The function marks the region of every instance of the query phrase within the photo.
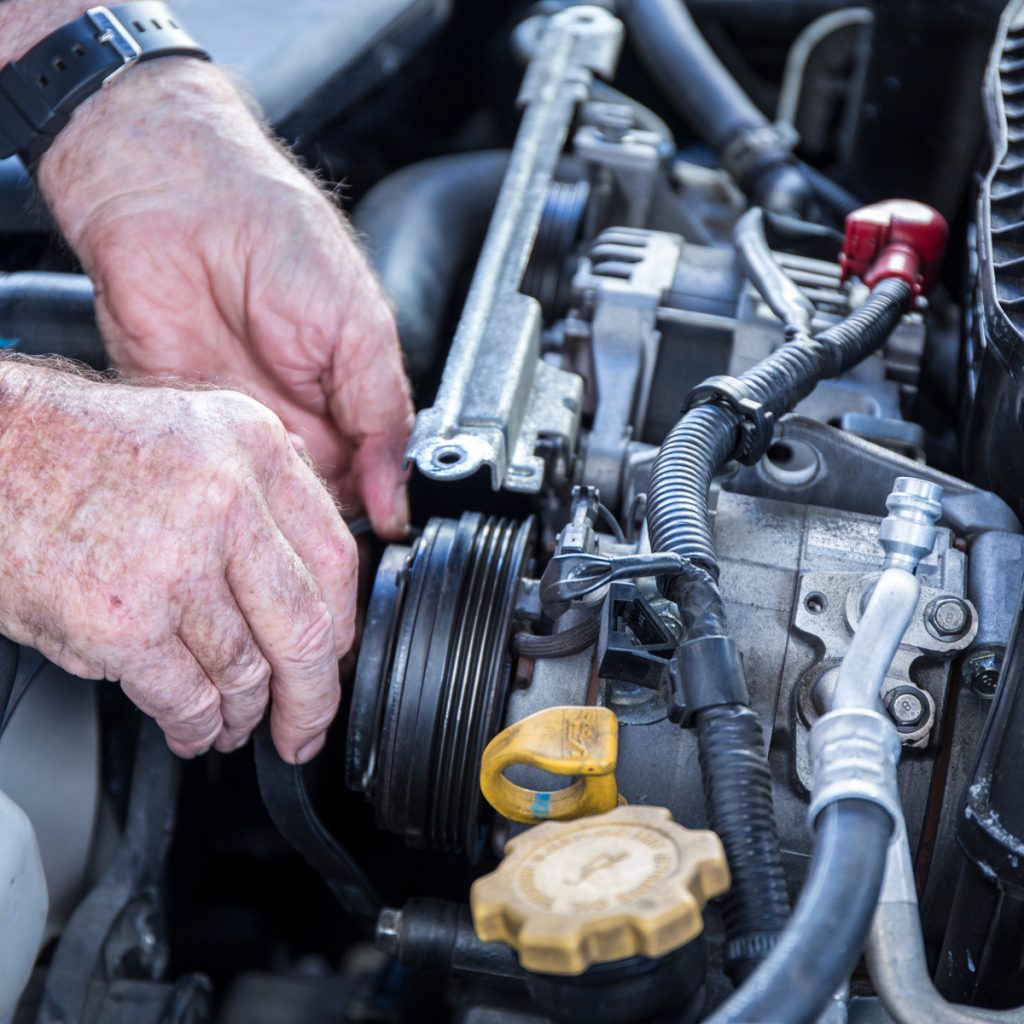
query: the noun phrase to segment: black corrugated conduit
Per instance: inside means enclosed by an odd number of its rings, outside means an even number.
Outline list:
[[[664,441],[655,463],[648,494],[647,519],[652,552],[680,554],[689,563],[689,570],[661,584],[679,608],[684,637],[675,655],[672,684],[682,691],[675,703],[686,709],[682,721],[697,728],[709,823],[723,841],[733,878],[733,888],[723,901],[727,932],[726,965],[734,981],[742,981],[770,954],[787,921],[789,910],[760,719],[750,708],[741,661],[728,632],[709,511],[709,493],[714,474],[733,457],[757,458],[769,444],[772,420],[788,412],[822,380],[845,372],[883,344],[910,304],[911,289],[897,278],[880,281],[863,305],[843,321],[814,336],[809,332],[813,307],[786,277],[766,247],[761,210],[746,214],[737,228],[736,243],[749,277],[786,325],[788,342],[739,378],[713,378],[694,391],[697,398]],[[785,1017],[722,1018],[790,1020]]]

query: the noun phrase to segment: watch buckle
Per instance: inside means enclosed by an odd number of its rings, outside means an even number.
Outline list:
[[[105,5],[88,9],[86,15],[99,33],[98,40],[99,44],[109,44],[120,56],[123,63],[104,80],[103,85],[108,85],[130,67],[139,61],[142,54],[142,48],[119,19]]]

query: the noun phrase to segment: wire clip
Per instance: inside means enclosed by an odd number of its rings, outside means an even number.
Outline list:
[[[763,404],[751,398],[742,379],[727,375],[718,375],[709,378],[691,390],[687,396],[683,409],[684,414],[699,406],[717,403],[727,405],[736,413],[740,420],[739,428],[740,434],[739,441],[729,457],[746,465],[753,465],[766,453],[772,442],[774,427],[774,416]]]

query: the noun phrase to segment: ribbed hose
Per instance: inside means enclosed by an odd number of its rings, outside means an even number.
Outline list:
[[[727,937],[725,961],[733,980],[740,983],[770,952],[789,915],[789,903],[773,808],[770,774],[765,757],[763,734],[759,716],[749,708],[737,705],[712,707],[698,715],[696,721],[701,769],[704,780],[708,817],[722,841],[731,870],[732,885],[722,904]]]
[[[652,551],[677,553],[706,569],[716,581],[719,573],[708,510],[708,496],[713,476],[735,448],[740,420],[733,408],[715,403],[690,410],[675,426],[662,445],[654,466],[648,493],[647,517]],[[902,280],[886,279],[874,289],[866,302],[854,314],[813,338],[797,336],[740,377],[751,397],[778,418],[809,394],[820,380],[838,375],[853,366],[883,344],[907,308],[911,290]]]
[[[731,696],[694,714],[710,826],[721,836],[732,874],[732,890],[725,905],[727,938],[726,961],[731,976],[738,983],[768,955],[788,916],[788,903],[761,725],[756,714]],[[724,603],[717,584],[719,572],[707,500],[713,476],[735,450],[741,417],[731,406],[717,403],[695,407],[685,414],[662,445],[654,467],[648,497],[647,518],[652,551],[678,553],[689,561],[689,569],[671,581],[667,591],[679,607],[685,642],[728,636]],[[748,394],[777,417],[792,409],[820,380],[844,372],[880,346],[898,322],[910,299],[910,288],[901,280],[880,282],[859,311],[813,338],[795,329],[787,343],[740,378]]]

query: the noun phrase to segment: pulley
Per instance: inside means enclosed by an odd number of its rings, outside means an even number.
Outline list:
[[[410,844],[437,850],[461,851],[475,861],[483,845],[483,803],[478,783],[481,758],[487,742],[499,730],[512,668],[510,645],[517,591],[532,547],[533,520],[522,523],[468,513],[459,520],[431,519],[414,546],[391,545],[382,559],[371,598],[353,692],[347,753],[347,785],[366,794],[375,808],[379,826],[404,836]]]

